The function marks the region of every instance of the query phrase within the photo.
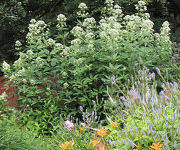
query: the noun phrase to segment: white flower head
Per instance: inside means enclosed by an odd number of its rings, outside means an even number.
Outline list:
[[[105,3],[106,4],[113,4],[115,2],[112,0],[106,0]]]
[[[30,82],[33,86],[35,84],[35,80],[31,79]]]
[[[41,20],[37,22],[36,21],[36,25],[40,27],[46,26],[45,22]]]
[[[78,38],[77,38],[71,41],[72,46],[73,45],[80,45],[81,44],[81,40]]]
[[[87,11],[87,7],[85,3],[79,3],[81,4],[77,7],[80,9],[77,13],[77,15],[83,18],[87,17],[88,13]]]
[[[81,27],[77,26],[75,26],[71,31],[74,36],[78,37],[82,35],[83,31],[83,29]]]
[[[147,10],[146,3],[144,1],[140,0],[137,5],[135,5],[136,10],[140,12],[143,12]]]
[[[7,100],[7,96],[9,96],[5,93],[7,92],[3,92],[0,96],[0,98],[4,100],[5,102]]]
[[[2,66],[4,70],[9,71],[10,69],[10,65],[5,61],[4,61]]]
[[[35,19],[31,19],[30,22],[31,24],[35,24],[36,22],[36,20]]]
[[[143,0],[139,0],[141,1],[138,1],[139,6],[145,6],[146,4]]]
[[[165,21],[162,25],[161,30],[160,28],[161,32],[161,35],[169,35],[170,30],[169,25],[170,25],[168,21]]]
[[[64,22],[68,19],[64,16],[66,15],[60,14],[57,16],[57,20],[60,22]]]
[[[87,28],[91,28],[95,26],[96,22],[94,18],[92,17],[90,18],[86,18],[83,23],[83,26]]]
[[[22,44],[18,39],[15,44],[15,46],[19,47],[23,45]]]
[[[78,7],[78,8],[82,10],[86,10],[87,9],[87,5],[84,3],[80,3]]]
[[[48,45],[51,45],[49,46],[54,45],[55,45],[55,41],[51,38],[50,37],[47,41]]]

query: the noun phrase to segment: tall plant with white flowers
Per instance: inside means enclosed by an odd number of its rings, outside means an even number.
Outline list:
[[[62,112],[67,113],[71,112],[75,115],[78,113],[77,106],[92,107],[93,103],[92,100],[95,100],[101,103],[101,98],[106,96],[106,85],[111,84],[111,77],[116,78],[116,82],[123,82],[128,79],[133,72],[135,68],[145,66],[153,69],[157,66],[162,70],[170,68],[171,46],[171,42],[169,38],[169,24],[167,21],[163,23],[160,33],[154,33],[153,24],[148,13],[145,13],[146,9],[146,5],[144,1],[139,1],[137,5],[136,4],[137,13],[132,15],[124,15],[120,6],[116,4],[115,5],[113,0],[106,0],[104,9],[102,11],[101,19],[97,21],[89,15],[87,6],[83,2],[79,6],[78,17],[79,19],[77,25],[68,33],[66,22],[66,17],[61,14],[57,17],[57,32],[59,33],[56,38],[52,39],[48,25],[43,21],[37,21],[33,18],[29,25],[29,32],[27,35],[26,51],[21,51],[20,44],[17,45],[17,49],[20,50],[19,59],[11,66],[10,66],[4,62],[3,69],[5,76],[17,85],[20,104],[28,110],[37,111],[37,115],[47,114],[48,117],[53,118]],[[100,112],[101,108],[99,106],[96,110]],[[68,38],[73,40],[67,41]],[[38,85],[39,90],[36,89]]]

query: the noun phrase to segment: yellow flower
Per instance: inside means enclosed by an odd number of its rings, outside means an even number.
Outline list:
[[[111,122],[110,126],[114,128],[118,128],[118,124],[115,122]]]
[[[98,131],[97,132],[96,134],[101,137],[103,138],[103,137],[107,135],[107,129],[105,129],[104,127],[102,128]]]
[[[95,139],[91,141],[91,142],[94,148],[100,141]]]
[[[67,149],[72,147],[74,143],[74,141],[68,141],[70,142],[67,141],[63,143],[59,146],[64,150],[68,150]]]
[[[154,143],[149,147],[155,150],[160,150],[160,149],[163,145],[164,144],[159,144],[159,141],[156,145],[156,143]]]

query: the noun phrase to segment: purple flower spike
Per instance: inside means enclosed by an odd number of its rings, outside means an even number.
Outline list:
[[[180,132],[180,123],[178,123],[178,128],[177,129],[179,134]]]
[[[154,72],[151,74],[153,79],[155,79],[155,73]]]
[[[175,139],[174,144],[174,148],[178,147],[177,146],[177,141]]]
[[[158,68],[156,68],[157,73],[160,74],[160,69]]]
[[[132,136],[133,136],[133,131],[130,125],[129,127],[129,131]]]
[[[115,78],[113,77],[111,77],[112,84],[115,84]]]
[[[81,106],[80,105],[80,110],[83,111],[83,107]]]
[[[176,120],[176,111],[173,113],[172,120]]]

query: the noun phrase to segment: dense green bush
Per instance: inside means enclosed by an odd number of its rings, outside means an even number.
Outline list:
[[[56,32],[58,33],[56,37],[52,39],[49,27],[44,21],[38,21],[32,19],[29,27],[29,32],[27,35],[27,40],[26,49],[21,49],[21,41],[16,41],[16,49],[19,50],[19,59],[11,66],[5,62],[3,64],[3,70],[6,77],[18,87],[18,96],[17,107],[23,108],[21,110],[31,112],[30,116],[35,118],[40,124],[41,130],[49,130],[58,120],[59,114],[67,114],[76,116],[80,113],[79,106],[91,109],[94,104],[92,100],[100,103],[96,110],[101,113],[102,98],[106,96],[106,86],[114,82],[114,79],[123,86],[124,81],[127,81],[137,68],[145,66],[151,69],[160,68],[163,74],[167,71],[171,71],[170,68],[173,69],[170,61],[172,53],[169,35],[170,28],[168,22],[163,23],[160,33],[154,33],[153,24],[148,13],[144,13],[147,9],[143,1],[139,1],[136,7],[138,13],[131,15],[123,15],[120,5],[115,5],[112,0],[106,0],[106,6],[102,11],[101,19],[97,23],[94,18],[89,16],[86,4],[82,3],[79,5],[78,18],[78,24],[69,32],[66,25],[66,17],[61,14],[56,18],[58,22]]]

